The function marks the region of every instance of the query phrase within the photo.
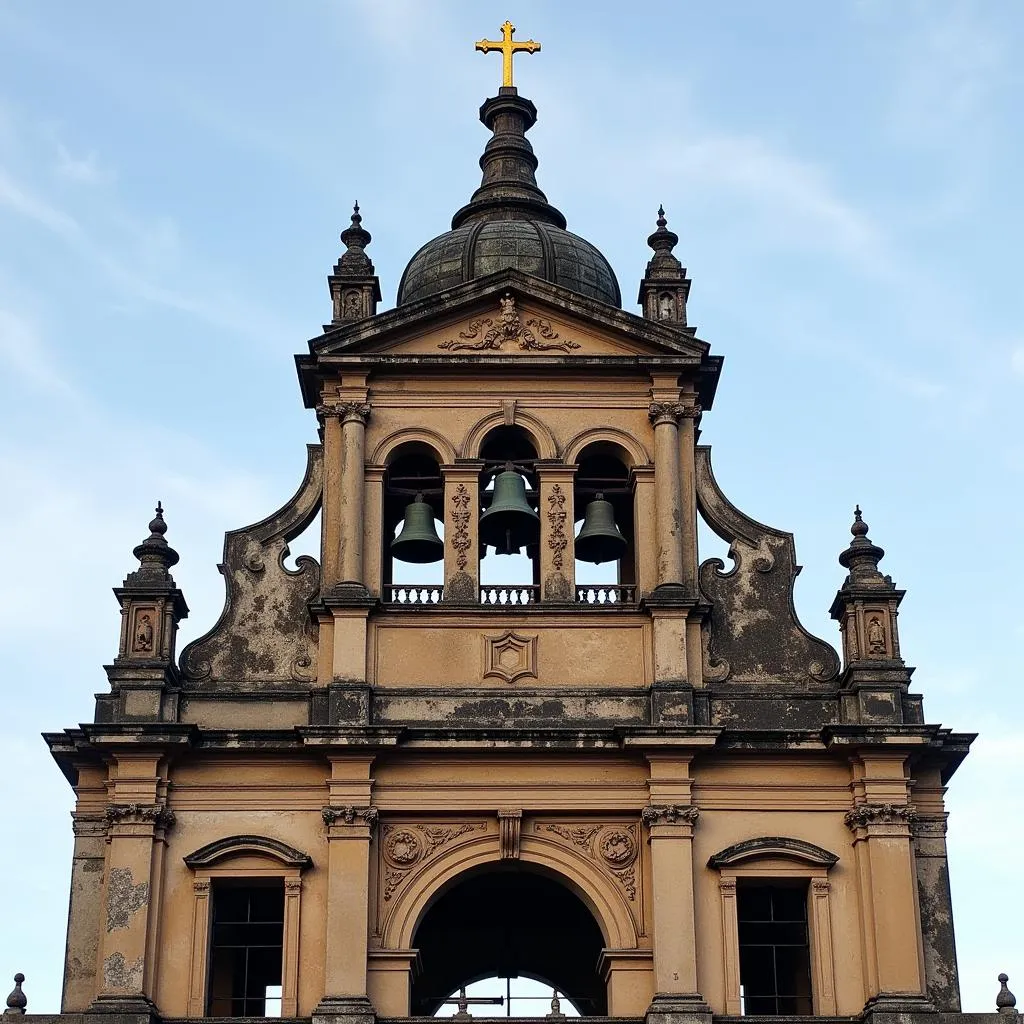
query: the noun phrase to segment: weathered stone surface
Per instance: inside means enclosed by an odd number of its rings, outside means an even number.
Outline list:
[[[712,473],[710,447],[699,445],[696,451],[697,506],[708,525],[730,545],[729,553],[735,564],[728,572],[720,558],[709,559],[700,566],[700,588],[712,605],[710,627],[704,630],[704,678],[711,686],[725,682],[771,688],[798,687],[825,688],[839,675],[839,656],[830,645],[807,632],[797,619],[793,601],[793,584],[799,572],[792,535],[755,522],[732,505],[717,484]]]
[[[284,567],[289,541],[300,534],[319,512],[322,498],[323,450],[318,444],[308,447],[306,475],[296,494],[284,507],[258,524],[226,534],[223,562],[218,566],[226,581],[226,603],[220,618],[211,631],[186,647],[181,656],[183,687],[246,689],[250,683],[309,683],[314,679],[318,638],[307,607],[320,588],[319,562],[308,556],[297,557],[294,571]]]

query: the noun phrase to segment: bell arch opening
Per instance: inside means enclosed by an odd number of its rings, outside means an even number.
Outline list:
[[[395,587],[390,599],[400,601],[405,596],[402,588],[439,587],[443,580],[443,489],[439,454],[429,445],[420,441],[409,441],[399,445],[389,454],[384,480],[382,518],[382,538],[384,549],[382,554],[383,582],[385,589]]]
[[[418,949],[422,969],[412,985],[411,1014],[430,1017],[459,988],[487,978],[529,978],[559,992],[584,1016],[606,1016],[607,994],[597,964],[605,944],[599,925],[583,901],[564,884],[549,875],[520,865],[486,867],[459,877],[430,906],[416,928],[412,947]]]
[[[575,569],[577,586],[594,600],[621,601],[621,592],[614,588],[636,586],[635,499],[630,453],[611,441],[597,441],[583,447],[577,458],[578,468],[574,483],[576,555]]]

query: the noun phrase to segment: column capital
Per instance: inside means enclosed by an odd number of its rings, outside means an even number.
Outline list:
[[[154,830],[167,831],[175,824],[175,814],[165,806],[135,803],[115,803],[107,806],[104,813],[105,820],[109,828],[120,826],[146,826]]]
[[[371,411],[371,405],[367,402],[360,402],[326,401],[316,406],[316,415],[322,419],[333,417],[340,419],[342,423],[357,422],[365,425],[369,418]]]
[[[696,806],[690,805],[646,805],[641,812],[641,818],[645,826],[650,829],[658,825],[673,825],[694,826],[699,818],[700,812]]]
[[[648,409],[648,417],[655,426],[667,423],[675,425],[684,417],[686,408],[682,402],[651,402]]]
[[[916,808],[912,804],[862,803],[850,810],[844,817],[844,822],[850,830],[859,833],[867,830],[869,835],[872,826],[890,826],[885,830],[885,834],[893,834],[893,826],[896,830],[896,834],[909,834],[910,830],[917,818]]]
[[[321,813],[324,824],[328,827],[329,835],[334,834],[330,831],[336,826],[359,826],[367,828],[371,835],[379,820],[379,813],[377,808],[372,806],[365,807],[345,806],[324,806]]]

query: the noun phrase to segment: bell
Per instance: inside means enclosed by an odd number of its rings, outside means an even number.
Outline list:
[[[480,520],[480,544],[495,546],[497,554],[513,554],[528,543],[534,542],[539,534],[539,515],[527,502],[525,481],[517,472],[508,468],[496,476],[491,504],[482,514]]]
[[[604,499],[603,494],[599,493],[586,507],[583,526],[575,541],[575,554],[578,559],[598,564],[619,559],[628,546],[628,542],[619,530],[615,522],[612,503]]]
[[[433,508],[423,500],[422,494],[417,494],[414,501],[406,506],[402,531],[391,542],[391,554],[399,560],[411,563],[423,564],[442,560],[444,553],[444,544],[435,531]]]

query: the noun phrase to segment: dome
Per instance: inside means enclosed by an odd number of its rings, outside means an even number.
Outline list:
[[[446,233],[425,244],[410,260],[399,285],[398,304],[413,302],[474,279],[509,268],[540,278],[592,299],[616,306],[621,306],[620,290],[613,270],[601,252],[588,241],[556,225],[530,220],[501,220],[468,224]]]
[[[468,204],[453,216],[452,230],[426,243],[414,255],[402,275],[397,300],[399,305],[415,302],[464,283],[509,268],[543,279],[588,298],[619,307],[622,301],[615,273],[601,252],[589,242],[567,230],[564,215],[548,203],[535,178],[537,160],[525,135],[536,121],[536,108],[513,87],[504,87],[481,107],[480,119],[493,133],[480,160],[483,180]]]

